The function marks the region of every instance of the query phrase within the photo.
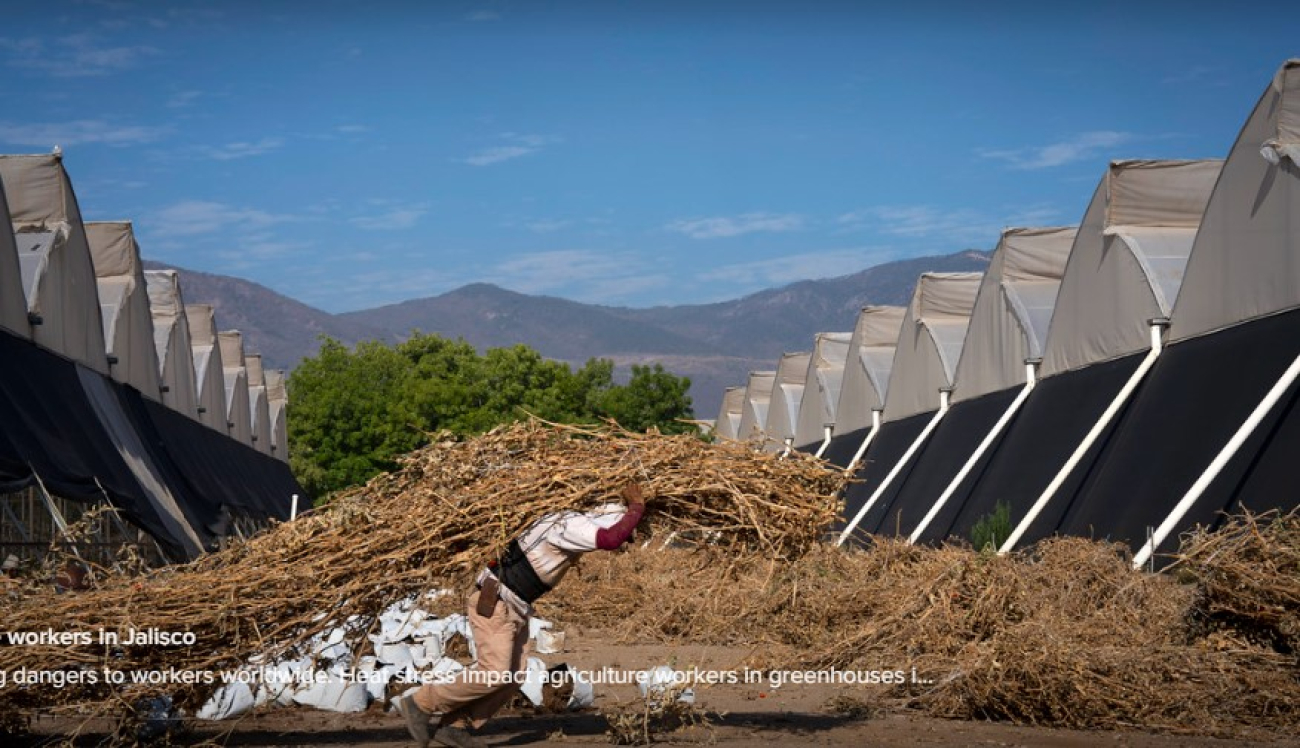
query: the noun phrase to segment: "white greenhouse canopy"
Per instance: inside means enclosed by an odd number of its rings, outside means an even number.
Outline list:
[[[771,394],[776,375],[775,371],[750,372],[745,393],[744,406],[736,437],[741,440],[760,440],[764,438],[764,431],[769,411]]]
[[[1193,161],[1116,161],[1111,164],[1093,196],[1079,228],[1058,295],[1041,371],[1043,377],[1140,352],[1150,347],[1149,320],[1170,317],[1202,215],[1223,163],[1220,159]]]
[[[5,329],[23,338],[30,338],[31,332],[27,317],[27,310],[20,266],[12,228],[0,229],[0,327]],[[12,227],[12,222],[9,217],[8,207],[2,184],[0,184],[0,219],[5,227]]]
[[[220,347],[217,340],[217,330],[213,306],[200,304],[185,304],[186,318],[189,330],[193,363],[195,371],[198,420],[213,429],[223,434],[228,434],[225,380]]]
[[[220,331],[218,337],[223,367],[227,409],[227,424],[230,436],[243,444],[252,445],[252,432],[250,396],[242,334],[237,331]]]
[[[887,306],[870,306],[862,309],[858,315],[849,345],[840,397],[836,409],[835,435],[845,434],[872,426],[872,410],[883,410],[900,329],[907,310],[903,307]]]
[[[848,332],[825,332],[816,334],[813,350],[805,377],[805,386],[796,421],[794,444],[799,447],[821,441],[825,438],[825,428],[834,428],[836,421],[836,410],[840,396],[852,333]]]
[[[940,391],[953,387],[956,368],[982,277],[982,273],[924,273],[920,277],[900,330],[884,408],[884,421],[894,421],[938,409],[941,401]]]
[[[148,292],[138,246],[130,222],[89,222],[84,225],[95,271],[110,374],[115,380],[131,386],[150,399],[160,401],[160,378]]]
[[[177,272],[173,270],[150,270],[145,273],[154,332],[154,345],[159,364],[162,387],[162,401],[166,406],[197,420],[197,392],[188,325]]]
[[[87,366],[102,374],[109,374],[93,265],[77,201],[59,155],[0,155],[0,180],[4,186],[9,209],[28,311],[32,316],[32,339],[41,346]]]
[[[983,278],[957,368],[952,403],[956,403],[1022,385],[1026,382],[1025,361],[1042,357],[1057,294],[1076,233],[1075,227],[1015,228],[1005,230]]]
[[[1178,341],[1300,306],[1300,232],[1296,229],[1300,216],[1300,189],[1294,176],[1300,167],[1300,60],[1291,60],[1284,64],[1243,128],[1206,210],[1172,317],[1170,340]]]
[[[251,441],[255,449],[269,455],[273,452],[271,448],[273,441],[271,435],[270,410],[261,355],[255,354],[246,354],[245,360],[248,382],[250,411]]]
[[[744,409],[746,386],[733,386],[726,388],[719,414],[714,424],[714,434],[719,437],[733,440],[738,438],[740,423]]]
[[[770,451],[781,451],[789,440],[793,439],[798,417],[798,413],[805,389],[805,384],[810,361],[812,356],[811,352],[785,353],[779,361],[772,392],[768,419],[765,430],[770,441],[765,447]]]

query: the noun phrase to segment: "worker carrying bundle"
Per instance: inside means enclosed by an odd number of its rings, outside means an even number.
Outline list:
[[[555,586],[581,554],[597,550],[616,551],[628,546],[645,511],[641,486],[632,482],[621,491],[626,504],[610,503],[586,512],[568,510],[544,515],[508,544],[504,554],[481,571],[468,598],[468,618],[477,652],[477,662],[448,683],[431,683],[398,700],[397,707],[404,717],[410,734],[420,748],[426,747],[431,739],[454,748],[478,748],[485,743],[470,733],[466,727],[481,728],[518,690],[523,681],[523,653],[528,637],[532,603]]]

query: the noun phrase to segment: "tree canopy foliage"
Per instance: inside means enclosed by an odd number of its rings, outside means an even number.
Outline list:
[[[288,420],[291,462],[295,474],[306,490],[317,497],[360,482],[394,466],[395,458],[424,444],[430,434],[445,430],[461,436],[474,435],[530,414],[555,422],[578,423],[610,418],[629,430],[642,431],[654,427],[665,433],[684,433],[695,428],[681,420],[693,418],[688,378],[675,376],[659,365],[633,365],[628,383],[615,384],[613,361],[593,358],[575,371],[565,363],[546,359],[528,346],[489,349],[481,355],[464,340],[451,341],[436,335],[418,333],[394,347],[377,341],[365,341],[350,349],[335,339],[323,338],[319,353],[302,361],[287,379],[293,416]]]

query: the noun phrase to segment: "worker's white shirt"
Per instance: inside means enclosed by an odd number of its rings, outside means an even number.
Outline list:
[[[519,545],[539,578],[549,587],[554,587],[565,575],[574,561],[583,554],[597,549],[596,537],[599,530],[612,526],[623,516],[623,512],[588,512],[567,511],[543,516],[519,537]],[[499,596],[523,615],[532,615],[532,607],[502,585]],[[489,572],[486,568],[477,578],[480,584]]]

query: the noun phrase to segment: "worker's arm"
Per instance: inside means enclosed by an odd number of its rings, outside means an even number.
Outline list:
[[[598,530],[596,536],[596,547],[601,550],[616,550],[626,542],[632,535],[643,516],[645,507],[641,491],[638,484],[633,483],[624,489],[623,496],[627,502],[627,511],[619,521],[610,527]]]

